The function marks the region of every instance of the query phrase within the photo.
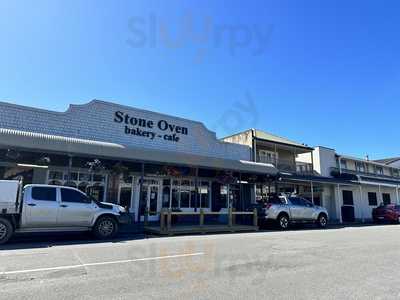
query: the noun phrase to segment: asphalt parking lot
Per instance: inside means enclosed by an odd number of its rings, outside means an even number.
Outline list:
[[[0,249],[0,284],[2,288],[1,299],[52,299],[56,297],[63,299],[126,299],[134,297],[141,299],[241,299],[245,298],[260,299],[398,299],[400,295],[400,264],[398,258],[400,251],[400,225],[381,225],[383,226],[346,227],[323,230],[300,228],[286,232],[270,231],[251,233],[153,238],[137,235],[123,235],[113,241],[101,242],[92,240],[86,235],[18,237]]]

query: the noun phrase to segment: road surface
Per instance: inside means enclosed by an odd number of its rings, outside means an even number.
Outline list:
[[[254,233],[139,239],[133,240],[126,238],[112,242],[95,242],[83,239],[52,242],[42,238],[37,241],[15,240],[10,244],[0,247],[0,299],[218,299],[400,299],[400,226],[395,225],[367,227],[352,227],[324,230],[311,230],[303,229],[285,232],[262,232]]]

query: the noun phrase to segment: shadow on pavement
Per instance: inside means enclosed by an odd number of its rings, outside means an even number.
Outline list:
[[[155,235],[147,235],[139,230],[134,231],[122,230],[122,232],[115,238],[111,240],[98,240],[94,238],[92,234],[87,232],[83,233],[34,233],[18,234],[11,239],[6,245],[0,245],[0,254],[2,250],[14,250],[33,249],[48,248],[60,246],[100,244],[103,243],[122,243],[134,240],[142,240],[150,238],[168,238],[167,236],[163,237]],[[345,228],[354,228],[393,225],[394,224],[353,223],[348,224],[332,224],[324,229],[319,228],[311,224],[302,224],[292,225],[287,231],[282,231],[271,225],[264,226],[258,231],[253,233],[261,232],[263,233],[274,232],[310,231],[323,231],[340,229]],[[206,236],[203,234],[183,234],[175,236]],[[232,234],[239,235],[243,233],[226,233],[218,233],[206,234],[209,235]]]
[[[122,228],[117,237],[111,240],[98,240],[89,232],[79,232],[75,233],[71,232],[49,233],[24,233],[16,234],[6,245],[0,245],[0,252],[3,250],[16,250],[42,248],[48,248],[60,246],[90,244],[113,243],[122,243],[134,240],[146,239],[148,237],[139,230],[129,230],[132,228]]]

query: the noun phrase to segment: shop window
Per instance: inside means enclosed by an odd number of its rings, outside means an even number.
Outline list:
[[[162,196],[162,207],[165,208],[169,208],[170,206],[170,192],[171,190],[169,184],[168,186],[164,186]]]
[[[68,181],[64,183],[64,186],[73,187],[73,188],[77,188],[77,184],[75,182],[71,181]]]
[[[86,188],[87,190],[88,183],[84,182],[83,182],[78,185],[78,189],[83,192],[86,193]]]
[[[378,205],[377,194],[374,192],[369,192],[368,194],[368,198],[369,206],[376,206]]]
[[[49,174],[49,179],[52,180],[63,180],[63,172],[55,171],[50,171]]]
[[[217,198],[218,206],[220,208],[227,208],[228,206],[228,185],[221,185],[220,192],[220,196],[221,197]]]
[[[61,181],[56,180],[52,180],[47,183],[50,185],[57,185],[59,186],[63,185]]]
[[[120,205],[123,207],[130,209],[131,205],[132,191],[132,187],[130,186],[122,186],[124,187],[120,187],[119,201],[119,205]]]
[[[104,190],[105,190],[104,186],[96,184],[93,186],[88,186],[86,190],[88,195],[92,197],[96,200],[102,202],[104,198]]]
[[[78,179],[78,173],[76,172],[71,172],[68,177],[68,173],[67,171],[64,175],[64,180],[69,181],[77,181]],[[69,177],[71,178],[68,178]]]
[[[79,181],[91,181],[91,175],[87,173],[79,173]]]
[[[382,196],[383,203],[386,205],[391,204],[391,195],[388,193],[383,193]]]
[[[350,206],[354,205],[353,194],[353,192],[351,191],[343,190],[343,205],[352,205]]]
[[[201,182],[201,184],[198,189],[199,193],[200,207],[203,208],[208,208],[210,207],[209,198],[209,182]]]
[[[172,189],[172,199],[171,197],[172,205],[171,203],[173,209],[174,208],[179,208],[179,188],[175,186]]]
[[[238,208],[240,196],[240,186],[238,185],[233,184],[229,186],[229,207],[231,207]]]
[[[97,173],[95,174],[91,174],[87,172],[81,172],[73,171],[68,174],[68,170],[62,171],[54,170],[50,170],[48,184],[51,185],[67,186],[70,187],[77,188],[81,191],[89,195],[94,197],[97,201],[104,201],[105,193],[105,189],[106,175]],[[127,183],[132,184],[133,176],[127,176],[126,181]]]
[[[198,191],[196,191],[195,184],[194,180],[184,179],[180,180],[176,179],[172,180],[172,185],[170,186],[171,180],[165,179],[163,182],[163,198],[162,202],[163,207],[170,207],[170,200],[171,202],[171,208],[193,209],[202,207],[205,208],[209,208],[210,204],[210,183],[206,181],[199,182]]]
[[[190,191],[184,188],[181,190],[180,197],[181,197],[180,202],[180,207],[183,208],[190,208]]]
[[[190,192],[191,196],[190,194],[191,200],[191,208],[199,208],[198,198],[197,200],[196,195],[196,191],[193,187]]]
[[[96,182],[104,182],[105,180],[105,176],[100,174],[94,174],[93,177],[93,181]]]

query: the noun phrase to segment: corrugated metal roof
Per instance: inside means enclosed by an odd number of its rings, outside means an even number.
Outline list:
[[[154,162],[203,167],[215,169],[238,171],[252,173],[277,175],[278,171],[272,164],[266,164],[235,160],[214,158],[177,152],[156,150],[152,149],[127,147],[119,144],[67,137],[8,129],[0,128],[0,146],[53,152],[71,154],[76,154],[116,159],[121,159],[150,162]]]
[[[264,131],[258,130],[256,128],[255,132],[255,136],[256,138],[268,141],[284,144],[296,147],[305,148],[312,150],[313,150],[313,148],[303,144],[289,140],[289,139],[278,136]]]
[[[393,157],[395,158],[390,158],[377,160],[373,160],[376,162],[388,165],[392,163],[400,160],[400,157]]]

